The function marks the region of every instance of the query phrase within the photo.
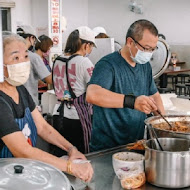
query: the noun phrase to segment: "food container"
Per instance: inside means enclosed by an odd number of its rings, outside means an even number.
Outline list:
[[[157,148],[156,140],[149,140],[146,142],[145,153],[145,170],[147,181],[152,184],[159,187],[170,188],[179,189],[177,188],[182,188],[190,186],[190,153],[189,149],[190,145],[190,141],[185,139],[173,138],[160,138],[158,139],[164,150],[165,151],[160,151],[158,147]]]
[[[154,129],[158,137],[169,137],[178,138],[189,139],[190,141],[190,133],[183,132],[179,132],[167,130],[156,128],[155,129],[154,125],[157,124],[165,122],[160,116],[155,116],[151,117],[145,120],[145,123],[148,127],[148,125],[152,125],[152,126]],[[190,116],[184,115],[168,115],[170,116],[165,116],[165,117],[169,122],[182,121],[189,121],[190,123]]]
[[[67,177],[66,177],[64,173],[52,166],[39,161],[35,161],[30,159],[16,158],[8,158],[6,159],[0,159],[0,189],[17,190],[23,189],[32,190],[71,190],[71,186],[69,181]]]
[[[124,189],[128,189],[137,188],[141,186],[145,183],[144,162],[144,156],[140,154],[131,152],[121,152],[113,154],[112,159],[113,167],[116,174],[119,179],[121,180],[121,184]]]

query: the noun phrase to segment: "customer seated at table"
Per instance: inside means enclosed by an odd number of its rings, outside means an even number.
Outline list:
[[[95,27],[93,30],[93,31],[95,34],[95,38],[110,38],[107,34],[106,30],[102,27],[98,26],[99,27]],[[119,51],[121,49],[121,45],[119,44],[120,43],[114,40],[114,45],[115,51]]]
[[[81,159],[86,160],[85,156],[81,153],[51,126],[47,123],[36,108],[31,96],[23,85],[28,79],[30,71],[30,63],[28,53],[28,47],[26,46],[26,42],[21,36],[13,34],[3,36],[3,60],[5,81],[0,84],[0,108],[1,106],[0,117],[1,124],[0,131],[0,158],[16,157],[19,158],[28,158],[41,161],[47,163],[56,167],[62,171],[71,173],[75,176],[85,181],[90,181],[93,174],[93,170],[90,163],[77,164],[70,161],[74,159]],[[68,152],[69,161],[56,157],[35,147],[37,134],[50,143],[51,143]]]

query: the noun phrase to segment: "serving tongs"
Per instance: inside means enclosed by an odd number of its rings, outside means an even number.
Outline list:
[[[150,135],[151,139],[153,140],[156,147],[158,146],[156,145],[158,144],[160,150],[163,151],[164,151],[164,150],[160,143],[157,135],[154,129],[151,124],[149,124],[147,125]],[[156,139],[157,144],[155,142],[154,139]]]

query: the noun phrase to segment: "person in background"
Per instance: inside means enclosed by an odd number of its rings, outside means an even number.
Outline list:
[[[36,53],[40,56],[43,61],[43,62],[47,68],[49,72],[51,72],[51,68],[49,62],[49,58],[50,50],[53,45],[53,41],[49,37],[45,35],[38,36],[39,42],[38,39],[35,45],[35,53]],[[43,93],[49,89],[49,90],[52,89],[52,86],[47,84],[45,80],[39,80],[38,83],[38,100],[40,105],[41,103],[41,98]],[[41,106],[38,106],[39,111],[43,112],[42,111]],[[42,144],[43,140],[42,142],[39,144]]]
[[[153,53],[157,49],[158,35],[158,30],[149,20],[138,20],[130,26],[127,33],[125,46],[119,52],[115,52],[104,57],[97,63],[87,89],[86,100],[93,105],[93,122],[92,135],[90,145],[91,151],[95,151],[116,146],[134,142],[139,139],[142,139],[144,134],[144,122],[146,115],[153,112],[156,114],[158,109],[164,115],[164,109],[162,101],[152,76],[152,69],[149,62]]]
[[[38,96],[38,81],[44,79],[48,84],[52,84],[52,76],[44,64],[43,61],[39,55],[30,51],[28,53],[30,61],[31,67],[30,75],[29,78],[25,84],[24,84],[28,91],[32,97],[37,107],[39,105]],[[36,47],[35,46],[36,41],[40,41],[39,40],[36,36],[34,29],[31,26],[27,25],[22,25],[17,28],[17,33],[25,39],[27,47],[31,49],[31,45],[32,47]]]
[[[107,34],[106,30],[102,27],[98,26],[98,27],[93,28],[93,32],[95,33],[95,38],[110,38]],[[114,39],[114,49],[115,51],[119,51],[121,49],[121,45],[116,41]]]
[[[42,35],[38,37],[39,41],[36,42],[35,47],[35,51],[36,49],[35,53],[37,53],[42,59],[45,65],[49,71],[50,72],[51,72],[51,68],[49,64],[49,60],[48,62],[47,57],[49,56],[51,47],[53,46],[53,41],[49,37],[45,35]]]
[[[91,180],[93,173],[92,167],[90,163],[77,164],[72,162],[72,160],[77,159],[86,160],[85,156],[81,153],[69,142],[62,136],[51,126],[46,122],[37,109],[33,100],[27,90],[23,85],[28,79],[30,71],[30,62],[28,54],[28,46],[26,46],[26,41],[21,37],[15,34],[3,35],[3,55],[4,75],[5,81],[0,84],[0,108],[1,106],[0,117],[1,124],[0,131],[0,158],[16,157],[19,158],[28,158],[41,161],[53,165],[62,171],[67,172],[87,182]],[[35,147],[36,143],[36,136],[37,134],[47,141],[63,149],[68,152],[69,160],[62,159],[43,151]]]
[[[53,68],[53,80],[55,92],[59,100],[65,100],[64,103],[63,107],[60,107],[60,113],[63,118],[61,125],[55,122],[55,128],[58,127],[61,134],[82,152],[85,153],[89,151],[89,141],[91,134],[91,106],[85,100],[85,96],[87,85],[91,77],[92,73],[94,67],[92,62],[89,60],[88,56],[91,52],[95,44],[95,37],[93,32],[88,26],[82,26],[71,32],[67,40],[66,45],[64,52],[65,54],[60,56],[60,58],[55,61]],[[68,99],[75,99],[71,104],[65,102]],[[54,154],[63,154],[58,151],[54,151]],[[63,59],[69,59],[67,65]],[[68,69],[68,74],[66,69],[66,68]]]

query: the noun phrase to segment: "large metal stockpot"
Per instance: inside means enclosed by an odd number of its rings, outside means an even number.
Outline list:
[[[20,189],[27,190],[71,190],[71,186],[69,181],[65,174],[60,171],[52,166],[39,161],[29,160],[31,159],[13,158],[7,158],[5,159],[0,159],[0,189],[17,190],[22,190]]]
[[[160,151],[156,144],[156,140],[155,139],[151,139],[146,142],[145,155],[145,169],[147,180],[150,183],[159,187],[170,188],[176,188],[174,189],[182,188],[190,186],[190,153],[189,149],[190,145],[190,141],[185,139],[173,138],[159,138],[160,143],[165,151]]]
[[[154,127],[155,124],[157,124],[165,122],[160,116],[155,116],[151,117],[145,120],[145,123],[148,127],[148,125],[152,125],[152,126],[154,129],[158,137],[173,137],[178,138],[189,139],[190,141],[190,133],[185,133],[172,131],[166,130],[155,128]],[[174,115],[169,115],[164,117],[170,122],[181,121],[189,121],[190,123],[190,116],[184,115],[178,115],[180,116]]]

